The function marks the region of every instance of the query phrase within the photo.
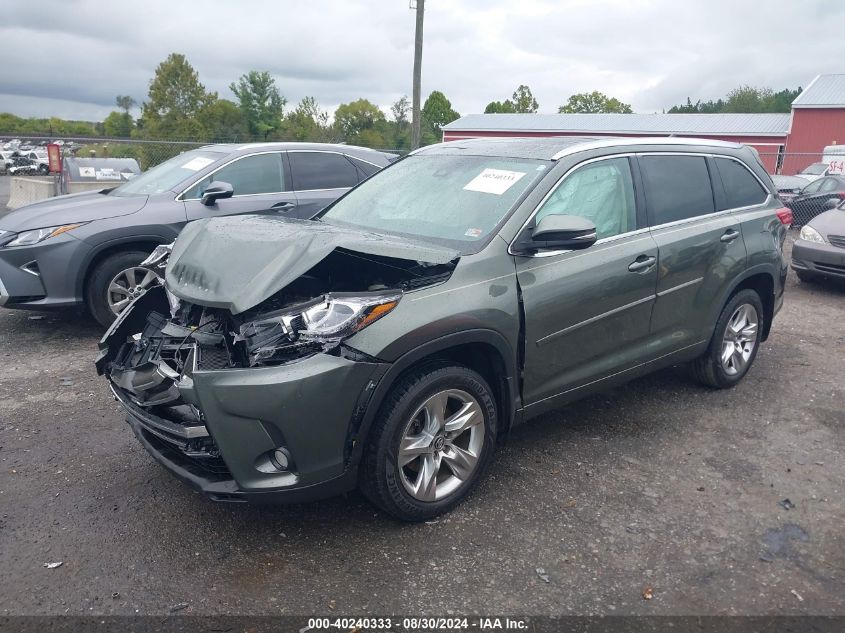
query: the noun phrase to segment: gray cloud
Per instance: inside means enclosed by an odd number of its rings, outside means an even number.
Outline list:
[[[573,93],[598,89],[633,104],[635,111],[657,111],[690,98],[717,98],[740,84],[767,85],[777,89],[807,84],[817,73],[842,71],[841,28],[845,5],[824,0],[754,2],[738,0],[676,2],[672,0],[572,0],[568,1],[432,0],[427,5],[422,91],[443,90],[460,112],[481,112],[488,101],[509,97],[519,83],[529,84],[544,111],[552,112]],[[0,31],[5,59],[0,67],[0,110],[23,115],[100,119],[112,109],[115,94],[128,94],[143,101],[156,66],[171,52],[185,53],[207,88],[231,99],[228,84],[250,69],[269,70],[291,104],[311,94],[326,108],[363,96],[386,108],[399,96],[410,93],[414,17],[405,0],[325,0],[311,2],[201,0],[106,3],[92,0],[42,0],[37,3],[16,3],[4,8]]]

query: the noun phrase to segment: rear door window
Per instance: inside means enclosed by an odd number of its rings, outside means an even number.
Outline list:
[[[381,169],[380,167],[371,163],[349,156],[347,157],[358,169],[362,176],[362,180],[366,178],[375,173]]]
[[[731,209],[761,204],[768,198],[768,193],[762,186],[753,174],[743,165],[735,160],[724,158],[715,158],[714,161],[726,193],[726,201],[722,208]]]
[[[357,168],[342,154],[314,151],[316,152],[289,152],[293,184],[294,190],[299,191],[326,189],[347,188],[355,186],[360,180]]]
[[[666,156],[643,156],[639,158],[646,194],[650,225],[655,226],[708,214],[715,212],[715,206],[708,168],[705,158],[700,156],[688,156],[668,155]]]

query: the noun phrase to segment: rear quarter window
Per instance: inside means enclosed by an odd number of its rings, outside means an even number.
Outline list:
[[[671,155],[669,156],[643,156],[639,158],[646,193],[650,224],[655,226],[715,212],[715,206],[709,172],[705,158],[700,156],[689,156]]]
[[[727,209],[737,208],[762,204],[768,198],[768,193],[749,169],[739,162],[734,160],[723,158],[715,158],[714,161],[725,191],[726,201],[722,208]]]

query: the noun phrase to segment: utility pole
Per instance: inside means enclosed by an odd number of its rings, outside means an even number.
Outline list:
[[[416,149],[420,146],[421,138],[421,112],[420,108],[421,92],[421,69],[423,37],[424,0],[416,0],[416,5],[414,8],[414,1],[411,0],[410,7],[416,9],[415,47],[414,54],[413,79],[412,106],[412,131],[411,150]]]

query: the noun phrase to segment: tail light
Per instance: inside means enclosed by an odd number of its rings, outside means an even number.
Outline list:
[[[775,212],[777,217],[783,225],[790,226],[794,221],[793,213],[791,209],[787,207],[782,207]]]

